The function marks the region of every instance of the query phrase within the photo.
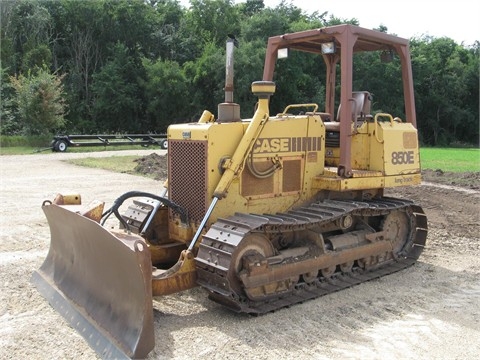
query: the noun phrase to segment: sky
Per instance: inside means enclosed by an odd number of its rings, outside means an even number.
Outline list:
[[[387,27],[388,32],[404,38],[419,37],[426,35],[437,37],[449,37],[459,44],[473,45],[476,40],[480,41],[480,3],[475,0],[456,0],[450,1],[430,0],[306,0],[286,0],[290,3],[308,12],[318,11],[322,13],[328,10],[328,14],[343,19],[349,19],[356,18],[359,22],[360,26],[372,29],[383,25]],[[282,0],[263,0],[266,7],[276,7]],[[189,4],[188,0],[181,0],[181,4]],[[242,2],[241,0],[234,0],[236,4]]]

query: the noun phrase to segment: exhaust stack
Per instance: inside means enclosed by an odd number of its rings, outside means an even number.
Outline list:
[[[224,86],[225,94],[225,102],[218,105],[218,122],[229,122],[240,121],[240,105],[233,102],[233,94],[234,86],[233,82],[234,78],[234,47],[238,45],[238,41],[236,40],[234,36],[229,34],[226,43],[226,69],[225,88]]]

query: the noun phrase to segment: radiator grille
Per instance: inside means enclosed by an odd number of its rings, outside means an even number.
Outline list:
[[[207,200],[208,193],[207,168],[207,141],[195,141],[169,140],[168,158],[169,166],[169,172],[168,176],[169,182],[169,195],[171,200],[181,206],[187,209],[190,220],[197,221],[201,221],[206,213],[208,207]]]

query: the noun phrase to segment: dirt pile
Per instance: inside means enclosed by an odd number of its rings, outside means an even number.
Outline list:
[[[152,154],[138,158],[139,159],[133,160],[138,163],[134,169],[134,172],[144,175],[151,175],[156,180],[163,180],[167,179],[167,154],[163,155],[152,153]]]

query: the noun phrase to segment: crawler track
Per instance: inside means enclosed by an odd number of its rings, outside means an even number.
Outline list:
[[[306,207],[284,213],[272,215],[258,215],[238,213],[225,219],[218,219],[204,236],[196,259],[198,279],[198,283],[209,291],[211,299],[228,307],[235,311],[257,314],[269,312],[327,294],[401,270],[415,263],[422,251],[425,244],[427,232],[427,220],[422,208],[407,199],[383,198],[374,200],[364,201],[327,200],[313,203]],[[291,284],[287,281],[273,281],[264,285],[280,289],[277,293],[271,292],[262,298],[251,299],[248,295],[248,286],[241,283],[240,274],[235,274],[236,280],[232,280],[232,271],[239,263],[237,250],[246,245],[248,236],[262,236],[272,240],[280,234],[296,234],[297,239],[308,231],[319,233],[338,227],[338,223],[347,216],[364,219],[383,218],[397,210],[406,214],[408,230],[403,243],[391,247],[389,256],[364,256],[368,246],[373,247],[386,241],[374,242],[363,247],[363,254],[346,269],[341,267],[342,263],[334,263],[333,267],[335,271],[330,274],[324,273],[313,267],[309,273],[318,274],[309,279],[300,276]],[[318,256],[294,256],[274,262],[275,258],[283,250],[275,248],[275,254],[257,263],[259,271],[252,269],[267,278],[269,268],[280,268],[302,260],[306,263],[315,263],[319,257],[330,263],[343,253],[356,251],[351,249],[327,249]],[[242,291],[235,285],[235,281],[242,284]],[[248,278],[244,270],[242,279]],[[292,248],[299,246],[297,241]]]

